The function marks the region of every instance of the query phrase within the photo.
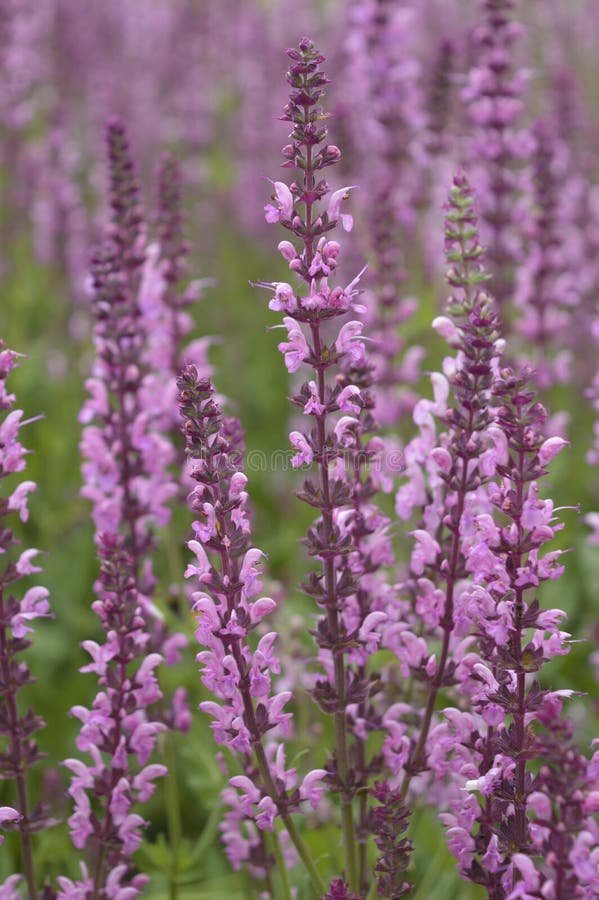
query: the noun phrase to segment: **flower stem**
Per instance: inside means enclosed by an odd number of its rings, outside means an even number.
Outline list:
[[[377,900],[378,896],[379,896],[378,891],[378,883],[376,879],[373,879],[369,890],[366,896],[366,900]]]
[[[275,858],[277,863],[281,886],[282,896],[282,900],[292,900],[292,894],[286,866],[278,833],[275,828],[272,835],[272,840]]]
[[[38,896],[32,842],[29,830],[29,803],[19,725],[19,717],[13,677],[9,660],[9,643],[5,628],[0,628],[0,653],[3,683],[9,687],[6,696],[7,718],[10,731],[10,755],[18,771],[15,777],[15,783],[18,801],[18,811],[21,816],[19,833],[21,846],[23,870],[28,890],[29,900],[37,900]],[[0,588],[0,620],[5,622],[4,590]]]
[[[343,653],[334,651],[334,677],[338,708],[334,715],[335,755],[339,779],[343,788],[347,788],[350,767],[349,763],[347,741],[346,686],[345,664]],[[329,547],[333,531],[333,509],[330,491],[328,464],[326,453],[327,432],[325,411],[317,419],[319,475],[322,498],[323,544]],[[357,858],[352,799],[344,790],[341,801],[342,831],[347,880],[351,891],[358,889]],[[334,556],[329,554],[323,558],[326,592],[326,608],[327,622],[333,643],[339,642],[340,630]],[[310,324],[312,334],[315,358],[318,362],[318,397],[324,408],[326,404],[326,391],[325,368],[327,364],[323,357],[323,347],[320,331],[320,322]]]
[[[169,895],[170,900],[177,900],[178,892],[178,856],[181,837],[181,822],[180,799],[176,773],[175,740],[173,733],[169,732],[164,736],[162,751],[168,771],[164,784],[165,788],[165,803],[170,852]]]
[[[296,827],[289,813],[280,808],[281,817],[300,858],[305,866],[313,886],[319,896],[326,892],[326,887],[317,869],[311,854],[308,848]],[[268,793],[275,803],[280,798],[275,785],[264,749],[261,743],[255,743],[255,753],[261,775]],[[277,859],[280,869],[285,869],[285,864],[282,857]],[[286,875],[281,874],[281,878],[286,877]]]
[[[293,820],[289,814],[284,814],[282,819],[293,843],[310,877],[313,887],[320,898],[326,892],[327,888],[317,869],[309,849],[297,829]]]

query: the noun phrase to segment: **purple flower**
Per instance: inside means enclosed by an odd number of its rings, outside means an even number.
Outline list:
[[[162,697],[152,670],[163,660],[159,654],[144,655],[149,640],[138,594],[132,574],[131,560],[117,536],[99,535],[99,549],[102,567],[96,588],[99,597],[94,609],[100,617],[108,639],[103,647],[92,641],[85,642],[85,649],[92,655],[93,664],[82,667],[82,671],[96,671],[102,691],[95,698],[92,708],[74,707],[71,712],[83,722],[77,742],[78,749],[91,755],[94,764],[88,765],[77,759],[66,759],[63,764],[73,772],[69,792],[75,803],[75,811],[69,820],[73,843],[81,850],[92,840],[96,846],[97,862],[94,878],[102,878],[106,869],[120,868],[120,880],[126,876],[133,896],[137,896],[136,881],[132,876],[130,857],[139,844],[144,820],[130,810],[133,804],[147,800],[153,789],[151,781],[167,773],[165,766],[153,764],[137,772],[133,760],[136,756],[138,766],[144,767],[155,747],[157,734],[166,728],[165,724],[150,719],[147,710]]]
[[[6,823],[17,822],[22,818],[21,814],[14,808],[7,806],[2,806],[0,809],[0,828]],[[3,835],[0,835],[0,844],[3,843],[4,839]]]
[[[13,548],[18,542],[6,519],[16,512],[23,523],[28,519],[28,495],[37,487],[32,481],[24,480],[0,500],[0,555],[5,562],[0,577],[0,665],[2,688],[0,696],[0,713],[5,740],[0,757],[0,776],[15,785],[15,807],[5,806],[0,808],[0,822],[19,832],[21,848],[23,873],[29,893],[33,896],[37,893],[36,875],[31,834],[53,824],[48,804],[40,801],[31,809],[28,800],[28,769],[41,760],[42,756],[34,736],[46,723],[30,708],[23,712],[19,696],[20,689],[33,681],[27,664],[19,655],[31,645],[32,624],[35,619],[51,616],[47,588],[38,585],[25,589],[19,581],[42,570],[31,561],[40,551],[26,548],[13,562]],[[20,355],[7,349],[0,343],[0,481],[24,470],[27,451],[20,441],[20,430],[28,422],[23,420],[23,412],[12,408],[15,397],[7,391],[6,382]],[[2,887],[7,897],[20,878],[15,876]]]
[[[508,301],[513,291],[515,264],[520,260],[522,237],[519,227],[522,220],[521,202],[522,161],[530,154],[529,136],[517,128],[523,105],[522,100],[528,74],[522,70],[515,70],[511,52],[523,30],[512,20],[513,0],[480,0],[483,20],[474,33],[476,57],[463,92],[472,128],[468,151],[468,169],[472,174],[479,203],[482,225],[482,236],[488,249],[487,254],[490,269],[494,277],[494,293],[500,307]]]
[[[270,309],[284,309],[289,340],[278,345],[292,374],[306,366],[312,371],[292,400],[310,423],[288,435],[295,451],[292,466],[317,465],[317,479],[306,479],[300,498],[320,511],[307,536],[308,553],[319,562],[319,572],[311,574],[306,591],[324,611],[315,633],[324,676],[317,679],[312,693],[323,710],[335,718],[335,750],[328,762],[326,786],[340,795],[346,872],[350,889],[355,892],[359,879],[367,884],[365,848],[356,849],[354,805],[361,834],[368,831],[367,783],[381,765],[380,757],[371,758],[366,741],[370,732],[384,728],[373,698],[375,693],[368,663],[382,643],[387,623],[386,605],[393,591],[381,569],[392,560],[389,520],[373,501],[378,487],[389,482],[386,471],[376,478],[386,445],[378,438],[368,438],[375,429],[374,369],[365,348],[364,325],[360,319],[341,320],[350,312],[361,314],[365,308],[355,300],[364,268],[346,287],[332,285],[342,247],[328,235],[338,223],[348,232],[354,220],[341,210],[351,188],[343,187],[331,194],[327,182],[318,179],[320,170],[339,161],[340,151],[328,145],[326,128],[315,125],[325,116],[319,104],[327,79],[319,67],[324,60],[307,37],[297,50],[287,51],[293,63],[287,77],[292,91],[282,119],[292,123],[291,143],[285,148],[286,168],[296,168],[298,177],[287,189],[277,183],[277,198],[286,215],[269,215],[295,237],[297,245],[288,240],[278,245],[292,272],[303,284],[303,290],[278,283],[261,283],[276,292]]]
[[[172,403],[178,339],[188,327],[180,309],[189,302],[174,291],[182,273],[186,249],[181,233],[176,169],[167,161],[162,172],[158,228],[163,262],[158,263],[158,248],[147,244],[134,169],[122,124],[114,119],[108,127],[112,220],[107,230],[108,240],[92,259],[96,359],[82,416],[85,485],[82,493],[93,501],[96,538],[102,567],[94,607],[106,635],[105,644],[83,643],[93,660],[81,670],[96,672],[101,689],[90,708],[76,707],[72,711],[82,722],[77,747],[95,758],[83,790],[79,767],[69,789],[76,808],[70,820],[72,839],[78,847],[94,844],[94,883],[107,885],[110,871],[116,887],[134,897],[143,881],[133,876],[131,856],[138,847],[145,822],[131,807],[149,797],[147,781],[138,789],[134,779],[151,757],[159,733],[176,724],[188,728],[183,695],[178,691],[176,708],[164,713],[154,708],[163,696],[153,671],[165,657],[174,664],[187,640],[181,635],[169,635],[150,600],[155,583],[150,559],[156,545],[153,528],[165,525],[170,516],[169,502],[178,490],[168,471],[175,458],[175,449],[166,435],[174,420],[164,388],[170,378]],[[157,335],[169,336],[170,345],[157,346]],[[152,778],[166,773],[165,767],[153,765]],[[94,757],[94,747],[102,750],[102,759]]]
[[[216,740],[240,758],[245,774],[232,776],[223,797],[231,809],[224,826],[225,844],[234,868],[247,858],[249,848],[235,829],[244,818],[259,830],[274,831],[276,818],[281,817],[302,859],[306,861],[306,850],[291,817],[303,800],[317,801],[319,794],[315,783],[319,776],[307,779],[305,792],[295,790],[297,783],[296,771],[285,766],[284,745],[278,735],[287,735],[291,714],[286,708],[292,696],[289,691],[274,692],[271,676],[281,669],[274,651],[275,632],[263,636],[253,652],[248,636],[277,605],[270,597],[255,598],[261,589],[260,565],[265,553],[250,545],[250,527],[243,527],[248,499],[238,446],[228,433],[210,381],[200,378],[194,366],[187,366],[178,379],[178,396],[192,479],[197,483],[187,502],[199,519],[193,525],[197,539],[188,542],[199,563],[188,567],[186,577],[196,576],[201,590],[193,594],[197,624],[196,639],[205,648],[197,655],[202,667],[202,681],[215,699],[202,702],[199,707],[213,718],[212,727]],[[321,889],[319,876],[311,863],[311,875]],[[215,530],[206,524],[215,516]]]
[[[471,726],[461,739],[470,759],[459,756],[465,791],[481,791],[480,808],[468,827],[468,854],[459,857],[462,875],[493,890],[499,879],[507,897],[535,896],[535,892],[569,893],[577,883],[569,859],[575,838],[586,827],[584,800],[592,794],[585,763],[570,744],[564,723],[560,721],[561,697],[572,696],[569,690],[549,691],[541,689],[536,674],[553,655],[566,653],[568,634],[560,630],[561,610],[541,611],[536,592],[542,581],[558,576],[553,553],[539,554],[561,526],[553,516],[553,503],[539,499],[538,480],[546,474],[547,463],[566,443],[544,435],[546,414],[529,387],[529,371],[516,375],[504,368],[497,374],[492,393],[498,405],[494,424],[505,434],[507,455],[499,467],[496,480],[488,485],[488,497],[497,515],[493,528],[487,511],[473,515],[472,551],[465,564],[473,571],[474,585],[463,592],[474,624],[478,656],[471,652],[460,664],[457,674],[482,722]],[[545,814],[555,797],[572,789],[576,795],[569,812],[568,836],[553,844],[553,832],[565,827]],[[463,801],[456,800],[446,821],[450,825],[463,814]],[[544,762],[538,775],[529,771],[528,760],[538,758]],[[477,543],[476,531],[485,533],[487,539]],[[537,733],[536,721],[546,728]],[[500,838],[491,844],[493,833]]]
[[[575,233],[577,226],[570,209],[568,182],[571,164],[566,147],[558,139],[555,126],[549,120],[538,120],[532,130],[532,211],[526,232],[523,263],[518,270],[514,303],[520,314],[516,326],[524,341],[523,361],[534,365],[536,382],[541,390],[545,390],[555,383],[567,382],[571,378],[572,352],[567,346],[573,332],[573,316],[581,301],[581,293],[578,260],[573,260],[571,252],[563,240],[563,234]]]
[[[286,367],[290,373],[296,372],[301,366],[304,361],[309,355],[309,347],[305,337],[301,328],[291,317],[284,317],[284,324],[288,332],[288,342],[282,342],[278,345],[280,350],[284,355]]]
[[[405,797],[412,779],[430,766],[435,754],[434,710],[439,692],[451,683],[458,647],[456,633],[469,618],[462,610],[460,583],[468,555],[468,522],[484,501],[483,487],[496,472],[488,457],[488,448],[496,446],[490,432],[493,426],[492,391],[503,346],[499,334],[499,323],[492,299],[481,287],[488,277],[484,269],[471,190],[463,173],[455,176],[446,210],[445,241],[448,268],[447,279],[455,294],[448,300],[448,316],[440,329],[458,356],[444,360],[445,374],[432,373],[434,400],[419,400],[412,415],[421,432],[405,448],[407,484],[400,487],[396,499],[396,511],[406,519],[418,505],[422,520],[412,534],[416,542],[412,552],[410,588],[416,598],[416,609],[430,625],[431,635],[442,639],[439,653],[430,656],[424,638],[416,638],[407,622],[401,630],[386,630],[385,643],[399,655],[403,665],[427,685],[427,700],[405,764],[402,792]],[[446,431],[436,435],[435,418],[446,426]],[[394,733],[389,738],[392,750],[398,739]]]
[[[421,209],[426,201],[432,160],[427,158],[427,122],[423,85],[427,73],[417,56],[424,18],[414,6],[394,4],[391,0],[360,0],[352,6],[347,41],[347,78],[352,85],[351,98],[346,114],[353,144],[352,167],[359,173],[362,189],[355,201],[359,204],[371,263],[365,285],[365,302],[368,330],[373,339],[371,359],[377,388],[375,413],[378,423],[396,428],[403,415],[410,413],[416,395],[410,385],[419,379],[418,362],[424,351],[416,346],[409,349],[400,328],[414,312],[417,304],[405,295],[406,269],[401,248],[413,239]]]

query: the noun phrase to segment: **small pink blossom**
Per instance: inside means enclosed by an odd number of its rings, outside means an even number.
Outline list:
[[[346,232],[351,232],[353,225],[353,217],[349,214],[344,214],[340,213],[341,202],[349,197],[349,191],[356,188],[356,184],[351,186],[343,187],[336,191],[331,195],[327,209],[327,213],[329,220],[334,220],[340,217],[343,227]]]
[[[278,348],[284,355],[286,367],[290,373],[296,372],[308,358],[310,354],[310,350],[305,337],[301,328],[291,317],[285,317],[283,321],[288,333],[288,341],[279,343]]]
[[[288,186],[282,182],[273,182],[277,205],[268,204],[264,206],[266,222],[273,223],[283,220],[291,220],[293,213],[293,196]]]
[[[342,327],[336,340],[335,345],[336,349],[339,354],[347,354],[353,361],[357,362],[361,360],[364,352],[364,347],[362,341],[362,335],[363,323],[356,320],[345,323]]]
[[[290,433],[289,438],[292,445],[298,452],[292,458],[291,462],[293,467],[297,468],[303,465],[310,465],[314,457],[313,451],[306,438],[301,432],[295,431]]]
[[[329,773],[323,769],[314,769],[305,776],[300,787],[300,795],[301,799],[309,802],[313,809],[317,809],[325,789],[322,783],[327,777]]]

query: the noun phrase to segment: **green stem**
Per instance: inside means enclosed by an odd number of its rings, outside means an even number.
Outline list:
[[[377,900],[378,896],[378,883],[375,877],[371,884],[370,888],[366,897],[366,900]]]
[[[280,879],[282,895],[281,893],[281,900],[292,900],[292,894],[287,869],[284,858],[278,833],[275,829],[272,834],[272,840],[275,858],[277,863]]]
[[[289,812],[281,811],[281,817],[299,856],[305,866],[315,890],[320,897],[326,892],[326,887],[319,873],[309,850],[296,827]],[[260,772],[270,797],[276,802],[278,795],[268,764],[265,752],[261,744],[255,744],[255,752]]]
[[[288,832],[297,852],[305,867],[310,877],[313,887],[320,898],[326,893],[327,888],[320,874],[317,869],[309,849],[297,829],[293,820],[289,814],[284,814],[282,818]]]
[[[173,733],[169,733],[164,736],[163,747],[163,755],[168,771],[164,784],[168,837],[170,849],[169,894],[170,900],[177,900],[178,892],[178,864],[179,848],[182,836],[181,825],[180,799],[176,773],[175,740]]]

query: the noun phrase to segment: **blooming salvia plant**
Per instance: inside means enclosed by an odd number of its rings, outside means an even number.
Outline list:
[[[166,717],[153,708],[162,696],[154,671],[162,661],[177,662],[182,635],[168,635],[150,600],[155,584],[150,557],[156,542],[151,528],[165,524],[169,517],[167,503],[177,490],[167,471],[175,452],[160,430],[161,405],[152,406],[143,364],[145,337],[139,301],[144,260],[144,228],[138,188],[123,127],[119,121],[110,122],[107,133],[111,179],[112,220],[105,243],[92,259],[96,357],[92,378],[87,383],[90,396],[82,410],[85,495],[94,502],[93,514],[101,566],[93,608],[101,622],[106,642],[85,641],[83,646],[92,661],[80,670],[96,673],[101,688],[90,709],[78,705],[71,712],[83,722],[77,749],[92,755],[91,765],[74,758],[64,761],[73,773],[69,791],[77,807],[69,822],[74,845],[81,849],[89,843],[93,850],[93,871],[83,870],[83,879],[75,888],[68,878],[61,881],[62,896],[76,889],[90,891],[93,898],[103,895],[110,874],[112,890],[124,885],[134,896],[148,879],[132,873],[131,856],[141,842],[142,817],[131,809],[136,802],[145,802],[154,790],[154,779],[168,772],[163,765],[148,764],[159,733],[167,728],[166,722],[185,728],[190,724],[183,693],[176,692],[172,710]]]
[[[330,417],[342,409],[343,403],[356,401],[355,396],[341,397],[339,386],[326,382],[341,356],[349,352],[358,358],[363,354],[362,323],[357,319],[344,323],[331,345],[324,338],[324,325],[330,320],[344,316],[354,307],[355,281],[345,289],[329,285],[329,277],[337,266],[340,245],[326,236],[340,220],[346,231],[351,229],[354,219],[340,208],[350,188],[343,188],[331,194],[326,206],[324,200],[331,191],[319,172],[340,160],[339,148],[325,143],[327,134],[320,99],[328,80],[319,68],[324,60],[309,39],[303,39],[298,49],[287,51],[292,63],[287,77],[292,91],[282,119],[293,123],[292,142],[283,149],[287,167],[297,169],[301,179],[289,188],[284,182],[275,182],[275,206],[266,206],[267,221],[278,221],[302,242],[300,251],[289,240],[279,244],[279,250],[308,287],[307,296],[297,296],[291,285],[272,284],[275,295],[269,307],[284,311],[288,339],[279,345],[289,372],[295,372],[306,364],[314,370],[314,377],[302,389],[305,394],[304,412],[314,423],[309,431],[292,431],[289,438],[296,452],[291,463],[297,467],[317,462],[319,483],[306,485],[305,498],[322,513],[309,534],[309,552],[321,561],[321,571],[312,575],[308,590],[325,612],[316,633],[322,657],[327,663],[327,677],[317,682],[314,694],[324,711],[334,716],[335,748],[331,763],[342,806],[342,830],[347,878],[351,889],[356,890],[358,877],[353,801],[356,787],[352,782],[349,757],[347,705],[362,698],[348,679],[346,662],[351,643],[342,618],[341,605],[345,587],[337,578],[335,562],[344,550],[352,549],[351,537],[343,535],[335,521],[335,514],[348,504],[346,480],[330,476],[331,465],[343,455],[343,433],[358,421],[347,414],[336,421]],[[310,337],[308,342],[302,323]]]
[[[267,631],[253,649],[249,636],[276,607],[274,599],[261,597],[260,562],[265,553],[252,545],[240,428],[236,420],[224,420],[209,380],[200,378],[194,366],[187,367],[178,379],[179,400],[187,449],[191,463],[190,476],[197,483],[189,498],[190,509],[199,517],[193,522],[194,538],[188,545],[198,560],[188,566],[185,577],[196,579],[198,589],[192,595],[198,625],[196,636],[203,649],[197,656],[202,665],[202,681],[216,699],[202,702],[201,709],[213,718],[212,726],[217,742],[232,751],[240,762],[242,773],[231,776],[223,797],[230,809],[223,823],[223,834],[229,858],[236,869],[244,862],[262,877],[268,875],[269,855],[274,852],[280,883],[281,897],[291,898],[286,862],[276,822],[280,818],[317,891],[321,895],[325,887],[292,816],[307,802],[318,805],[326,770],[311,770],[299,784],[296,770],[286,764],[284,738],[289,733],[291,692],[274,692],[270,675],[281,670],[274,646],[277,632]]]
[[[31,623],[37,618],[50,616],[49,591],[44,586],[34,586],[24,589],[23,580],[42,571],[34,560],[40,551],[32,548],[21,551],[15,558],[14,548],[18,543],[10,526],[11,517],[18,515],[24,523],[28,518],[28,494],[36,489],[36,483],[23,480],[8,489],[0,499],[0,552],[3,562],[0,578],[0,732],[3,742],[0,758],[0,779],[11,781],[14,787],[13,806],[0,807],[0,826],[19,831],[21,847],[23,875],[30,898],[38,898],[38,889],[34,859],[32,835],[53,823],[46,803],[39,801],[32,808],[28,786],[28,770],[43,758],[34,736],[45,724],[32,708],[23,710],[18,692],[35,680],[20,654],[30,646]],[[20,429],[29,422],[23,420],[23,411],[14,408],[15,397],[7,388],[7,378],[18,363],[19,355],[0,342],[0,479],[7,486],[7,479],[25,469],[27,449],[20,443]],[[15,893],[22,876],[14,875],[0,888],[0,892]]]
[[[182,178],[178,161],[173,156],[165,155],[157,171],[157,207],[155,217],[155,239],[146,245],[144,261],[138,298],[145,338],[142,356],[146,371],[143,389],[143,401],[152,411],[163,432],[173,441],[180,441],[176,380],[184,358],[186,363],[193,363],[204,376],[212,372],[206,356],[212,339],[206,337],[198,338],[182,346],[194,327],[190,308],[200,297],[209,280],[194,279],[187,284],[190,246],[185,237],[182,204]],[[162,416],[158,415],[158,407],[162,407]]]
[[[516,328],[523,338],[525,348],[522,355],[535,369],[535,382],[543,392],[556,383],[567,383],[571,376],[571,351],[565,344],[571,340],[573,311],[580,299],[580,291],[568,246],[563,240],[563,234],[573,229],[576,233],[569,209],[568,171],[569,157],[563,142],[558,139],[555,125],[549,120],[538,120],[532,128],[531,137],[533,144],[531,181],[533,209],[529,219],[525,243],[525,255],[517,275],[514,302],[521,312]]]
[[[405,284],[408,274],[402,252],[406,234],[418,226],[418,209],[424,190],[424,173],[428,162],[425,149],[426,118],[421,87],[422,75],[414,48],[418,35],[418,14],[415,7],[400,6],[390,0],[365,0],[353,5],[347,44],[349,67],[348,75],[357,86],[352,105],[360,110],[353,115],[354,139],[360,172],[359,207],[365,228],[362,238],[370,257],[369,269],[365,280],[366,322],[373,341],[371,352],[377,386],[376,396],[376,417],[380,426],[392,426],[396,431],[401,416],[411,411],[416,397],[410,386],[418,380],[420,359],[425,351],[416,345],[407,349],[399,327],[414,314],[416,299],[405,296]]]
[[[327,236],[339,223],[349,232],[353,218],[340,210],[350,188],[342,188],[332,193],[320,172],[340,160],[339,148],[326,143],[325,115],[319,102],[328,79],[320,69],[323,58],[306,37],[296,49],[287,51],[292,62],[287,78],[292,90],[282,119],[292,123],[291,142],[283,149],[284,167],[297,169],[299,178],[290,185],[275,181],[274,204],[266,205],[266,221],[279,222],[297,239],[299,246],[285,239],[278,248],[305,287],[302,293],[286,283],[262,284],[275,292],[269,308],[283,312],[288,339],[278,344],[291,374],[305,367],[312,371],[292,400],[311,424],[290,433],[290,441],[296,452],[291,463],[296,467],[315,465],[318,477],[306,480],[299,497],[320,512],[305,541],[310,555],[320,563],[303,587],[323,611],[315,632],[323,675],[318,675],[312,693],[323,712],[333,717],[335,746],[327,764],[329,788],[340,797],[345,880],[332,890],[367,891],[372,881],[367,866],[367,842],[371,823],[367,801],[368,782],[379,763],[372,765],[365,748],[369,733],[382,727],[370,701],[378,690],[378,680],[368,667],[369,658],[378,650],[389,590],[378,569],[392,560],[387,519],[371,501],[380,484],[382,443],[367,436],[373,429],[372,363],[368,361],[360,319],[347,320],[348,314],[365,311],[355,298],[360,274],[345,288],[331,284],[342,248]]]
[[[420,519],[412,533],[414,540],[409,575],[402,588],[412,599],[412,609],[406,613],[405,620],[385,633],[384,644],[396,653],[404,674],[412,677],[422,687],[424,707],[413,735],[407,725],[415,713],[410,705],[398,704],[387,711],[390,732],[384,743],[388,759],[396,775],[402,779],[402,794],[406,796],[412,779],[436,767],[438,730],[433,724],[438,695],[455,685],[456,664],[464,651],[463,639],[468,630],[469,616],[463,605],[460,587],[465,574],[465,541],[473,511],[480,506],[483,488],[493,475],[494,432],[491,407],[492,387],[503,346],[495,304],[483,286],[490,276],[485,270],[472,194],[466,177],[459,173],[454,179],[446,209],[445,248],[449,267],[446,278],[454,291],[447,305],[447,316],[438,317],[432,324],[457,353],[444,361],[444,373],[433,373],[434,401],[420,400],[414,409],[414,419],[420,431],[405,448],[406,480],[396,493],[396,510],[401,519],[409,519],[416,509]],[[437,435],[435,418],[447,429]],[[438,650],[431,652],[439,640]]]
[[[483,226],[482,237],[488,247],[488,262],[494,274],[494,293],[500,308],[512,300],[516,267],[521,258],[522,184],[522,164],[529,151],[530,138],[519,125],[527,76],[524,70],[515,68],[513,56],[514,47],[523,30],[513,18],[514,0],[481,0],[482,22],[475,31],[476,58],[463,91],[473,132],[466,147],[468,169],[472,174],[479,201]]]
[[[539,859],[546,819],[554,798],[543,792],[551,782],[548,769],[541,778],[534,774],[529,761],[540,758],[552,762],[543,751],[544,738],[536,734],[535,723],[540,722],[551,732],[560,726],[554,705],[575,692],[568,690],[542,690],[536,673],[553,657],[567,653],[569,635],[559,629],[565,613],[557,609],[542,611],[536,591],[545,580],[558,578],[563,571],[560,550],[542,552],[562,525],[556,518],[552,501],[540,499],[538,482],[547,472],[547,464],[566,444],[561,438],[544,436],[546,413],[529,387],[530,371],[515,375],[510,369],[501,369],[492,389],[498,403],[496,425],[504,439],[495,464],[499,480],[489,484],[488,495],[494,510],[474,517],[474,533],[467,564],[474,583],[466,590],[475,627],[477,653],[464,660],[462,685],[470,695],[476,718],[457,718],[452,724],[460,733],[462,746],[474,750],[471,760],[462,763],[462,775],[473,774],[466,782],[464,798],[447,818],[452,834],[451,844],[465,876],[486,886],[490,896],[499,898],[527,896],[542,885],[556,885],[548,870],[553,859]]]

